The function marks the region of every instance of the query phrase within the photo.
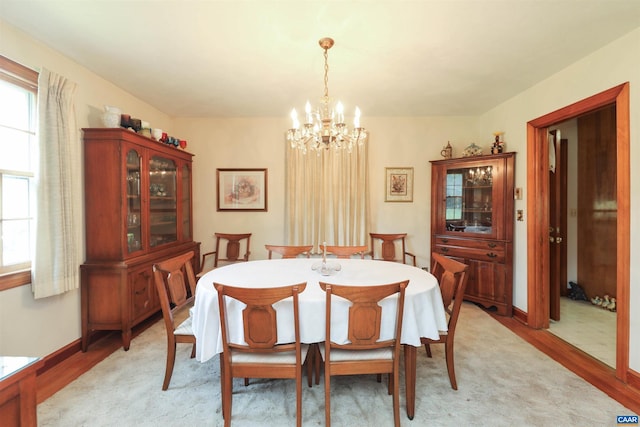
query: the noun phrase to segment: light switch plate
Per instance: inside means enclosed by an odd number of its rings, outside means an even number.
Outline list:
[[[514,198],[517,200],[521,200],[522,198],[522,188],[518,188],[520,187],[516,188],[515,189],[514,194]]]

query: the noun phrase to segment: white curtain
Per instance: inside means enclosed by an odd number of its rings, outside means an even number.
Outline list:
[[[38,164],[35,175],[35,194],[36,202],[34,254],[32,260],[32,290],[36,299],[59,294],[79,288],[79,268],[81,257],[81,175],[80,142],[75,119],[74,100],[76,84],[43,68],[39,73],[38,86]]]
[[[293,148],[287,142],[286,199],[286,227],[288,244],[299,245],[313,244],[315,252],[319,250],[318,245],[326,241],[328,245],[367,245],[369,214],[367,141],[362,146],[354,148],[350,154],[347,150],[324,149],[318,154],[312,150],[304,154],[301,150]]]

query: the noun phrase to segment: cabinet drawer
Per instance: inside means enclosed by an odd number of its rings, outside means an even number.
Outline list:
[[[473,248],[457,246],[440,245],[436,244],[434,248],[436,252],[447,256],[463,258],[468,258],[477,260],[501,263],[505,263],[505,254],[504,245],[497,248],[490,249],[488,248]]]
[[[131,289],[131,307],[132,311],[131,316],[133,320],[134,324],[143,320],[151,314],[159,309],[159,305],[157,301],[155,285],[153,281],[152,269],[150,265],[146,267],[129,273],[129,278]]]
[[[493,241],[469,239],[451,238],[449,237],[437,236],[435,240],[436,245],[453,246],[463,247],[473,249],[478,249],[492,251],[505,251],[506,243],[502,241]]]

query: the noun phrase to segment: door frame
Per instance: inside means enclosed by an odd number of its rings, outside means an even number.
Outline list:
[[[548,127],[610,104],[616,105],[617,206],[617,263],[616,274],[617,290],[616,377],[626,384],[627,380],[629,356],[630,237],[630,143],[629,82],[622,84],[535,119],[527,123],[527,207],[531,220],[527,224],[527,297],[528,301],[527,320],[529,327],[537,329],[549,327],[550,288],[549,279],[549,249],[548,240],[549,218],[549,184],[548,173],[549,163],[546,140]]]
[[[548,135],[553,135],[556,165],[554,172],[549,171],[550,187],[550,200],[549,207],[550,222],[556,225],[555,230],[549,229],[550,252],[550,320],[560,321],[560,297],[567,294],[567,238],[568,234],[567,225],[567,195],[568,165],[568,140],[557,137],[557,130],[551,130]],[[551,188],[553,182],[555,188]]]

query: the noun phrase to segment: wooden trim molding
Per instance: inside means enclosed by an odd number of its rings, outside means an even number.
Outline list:
[[[640,373],[635,371],[631,369],[629,369],[627,375],[628,385],[636,389],[640,392]]]
[[[615,104],[616,108],[617,160],[617,227],[616,238],[617,266],[616,270],[617,294],[616,373],[616,378],[626,384],[628,377],[629,349],[630,243],[630,163],[629,159],[630,147],[629,83],[627,82],[533,120],[527,123],[527,185],[528,191],[527,206],[530,218],[536,218],[527,224],[527,244],[528,256],[527,271],[528,323],[531,328],[549,328],[549,288],[548,209],[548,156],[546,152],[546,135],[548,127],[608,105]],[[584,359],[581,364],[587,363]]]
[[[37,86],[39,73],[5,57],[0,54],[0,79],[2,79],[37,94]]]
[[[0,276],[0,291],[2,291],[29,284],[31,283],[31,271],[29,270],[10,273]]]
[[[516,307],[513,307],[513,318],[519,321],[524,325],[528,325],[528,316],[526,312]]]

